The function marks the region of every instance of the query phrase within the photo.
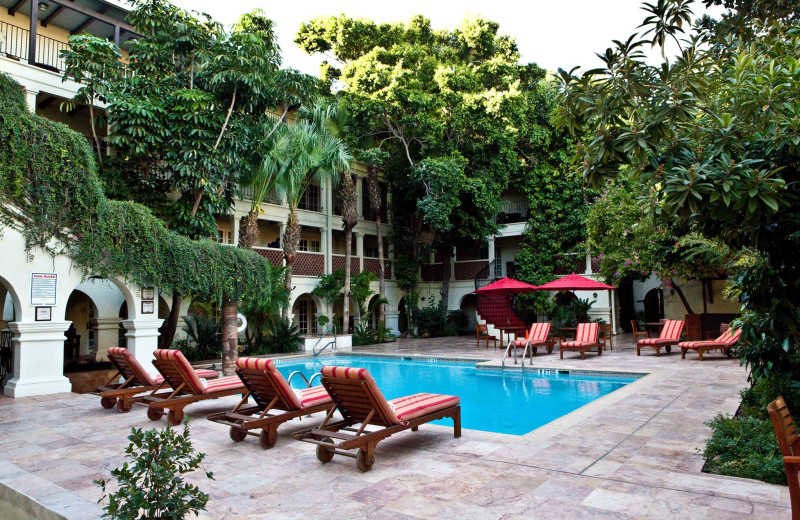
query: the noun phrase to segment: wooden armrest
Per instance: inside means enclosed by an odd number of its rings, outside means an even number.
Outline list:
[[[784,456],[783,458],[783,462],[787,464],[800,464],[800,456]]]

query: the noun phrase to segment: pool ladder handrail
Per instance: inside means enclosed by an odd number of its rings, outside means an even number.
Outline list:
[[[319,356],[323,352],[330,347],[332,352],[336,352],[337,340],[336,327],[333,323],[329,323],[324,330],[321,336],[314,345],[312,349],[313,355],[315,357]],[[319,345],[332,330],[333,332],[333,340],[328,342],[324,345],[318,351],[317,348]]]
[[[291,385],[292,377],[299,376],[303,380],[309,389],[312,385],[313,381],[318,377],[322,376],[321,372],[318,372],[312,375],[313,376],[309,379],[301,372],[298,370],[294,370],[296,371],[291,372],[286,381]]]
[[[516,346],[517,339],[510,341],[508,345],[501,361],[503,371],[505,367],[505,361],[509,354],[513,345],[514,359],[514,364],[517,364],[517,344]],[[524,372],[524,364],[526,356],[529,356],[529,350],[531,342],[527,339],[522,353],[521,368],[522,372]],[[532,367],[532,360],[530,364]]]

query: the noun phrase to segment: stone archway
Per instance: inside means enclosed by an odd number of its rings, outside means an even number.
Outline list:
[[[404,333],[408,332],[409,324],[407,302],[406,298],[402,297],[397,306],[398,310],[398,328],[399,332]]]
[[[15,322],[20,314],[20,301],[12,285],[2,277],[0,277],[0,389],[5,386],[6,381],[10,379],[13,374],[13,363],[12,332],[8,325]]]
[[[309,293],[303,293],[294,300],[292,307],[293,324],[298,326],[299,332],[304,335],[312,335],[318,333],[318,326],[317,319],[319,311],[323,308],[320,301],[316,297]]]
[[[468,329],[472,331],[476,331],[477,321],[477,296],[474,294],[468,294],[463,297],[459,303],[459,309],[465,312],[469,320],[468,325]]]

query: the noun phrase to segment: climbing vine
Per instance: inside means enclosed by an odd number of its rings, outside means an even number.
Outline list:
[[[63,125],[28,113],[21,86],[6,75],[0,75],[0,147],[0,224],[18,229],[23,233],[29,250],[38,246],[53,254],[67,254],[87,273],[124,278],[131,283],[154,286],[218,302],[224,298],[247,301],[268,292],[278,277],[278,270],[257,254],[250,251],[226,247],[207,240],[192,240],[165,228],[164,224],[145,207],[135,203],[108,200],[103,192],[90,147],[84,137]]]

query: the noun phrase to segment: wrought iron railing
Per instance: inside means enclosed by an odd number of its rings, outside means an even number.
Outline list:
[[[528,217],[528,200],[519,200],[517,201],[502,201],[500,211],[497,216],[497,222],[500,224],[520,222],[526,221]]]
[[[30,30],[4,22],[0,22],[0,55],[13,59],[22,60],[28,60],[30,40]],[[35,65],[58,72],[64,70],[64,59],[60,57],[61,51],[68,49],[68,43],[38,34],[36,34],[36,46]]]
[[[240,186],[240,192],[242,200],[253,201],[254,188],[251,186]],[[280,198],[278,195],[277,191],[274,189],[268,193],[266,198],[264,202],[275,204],[280,204]]]

